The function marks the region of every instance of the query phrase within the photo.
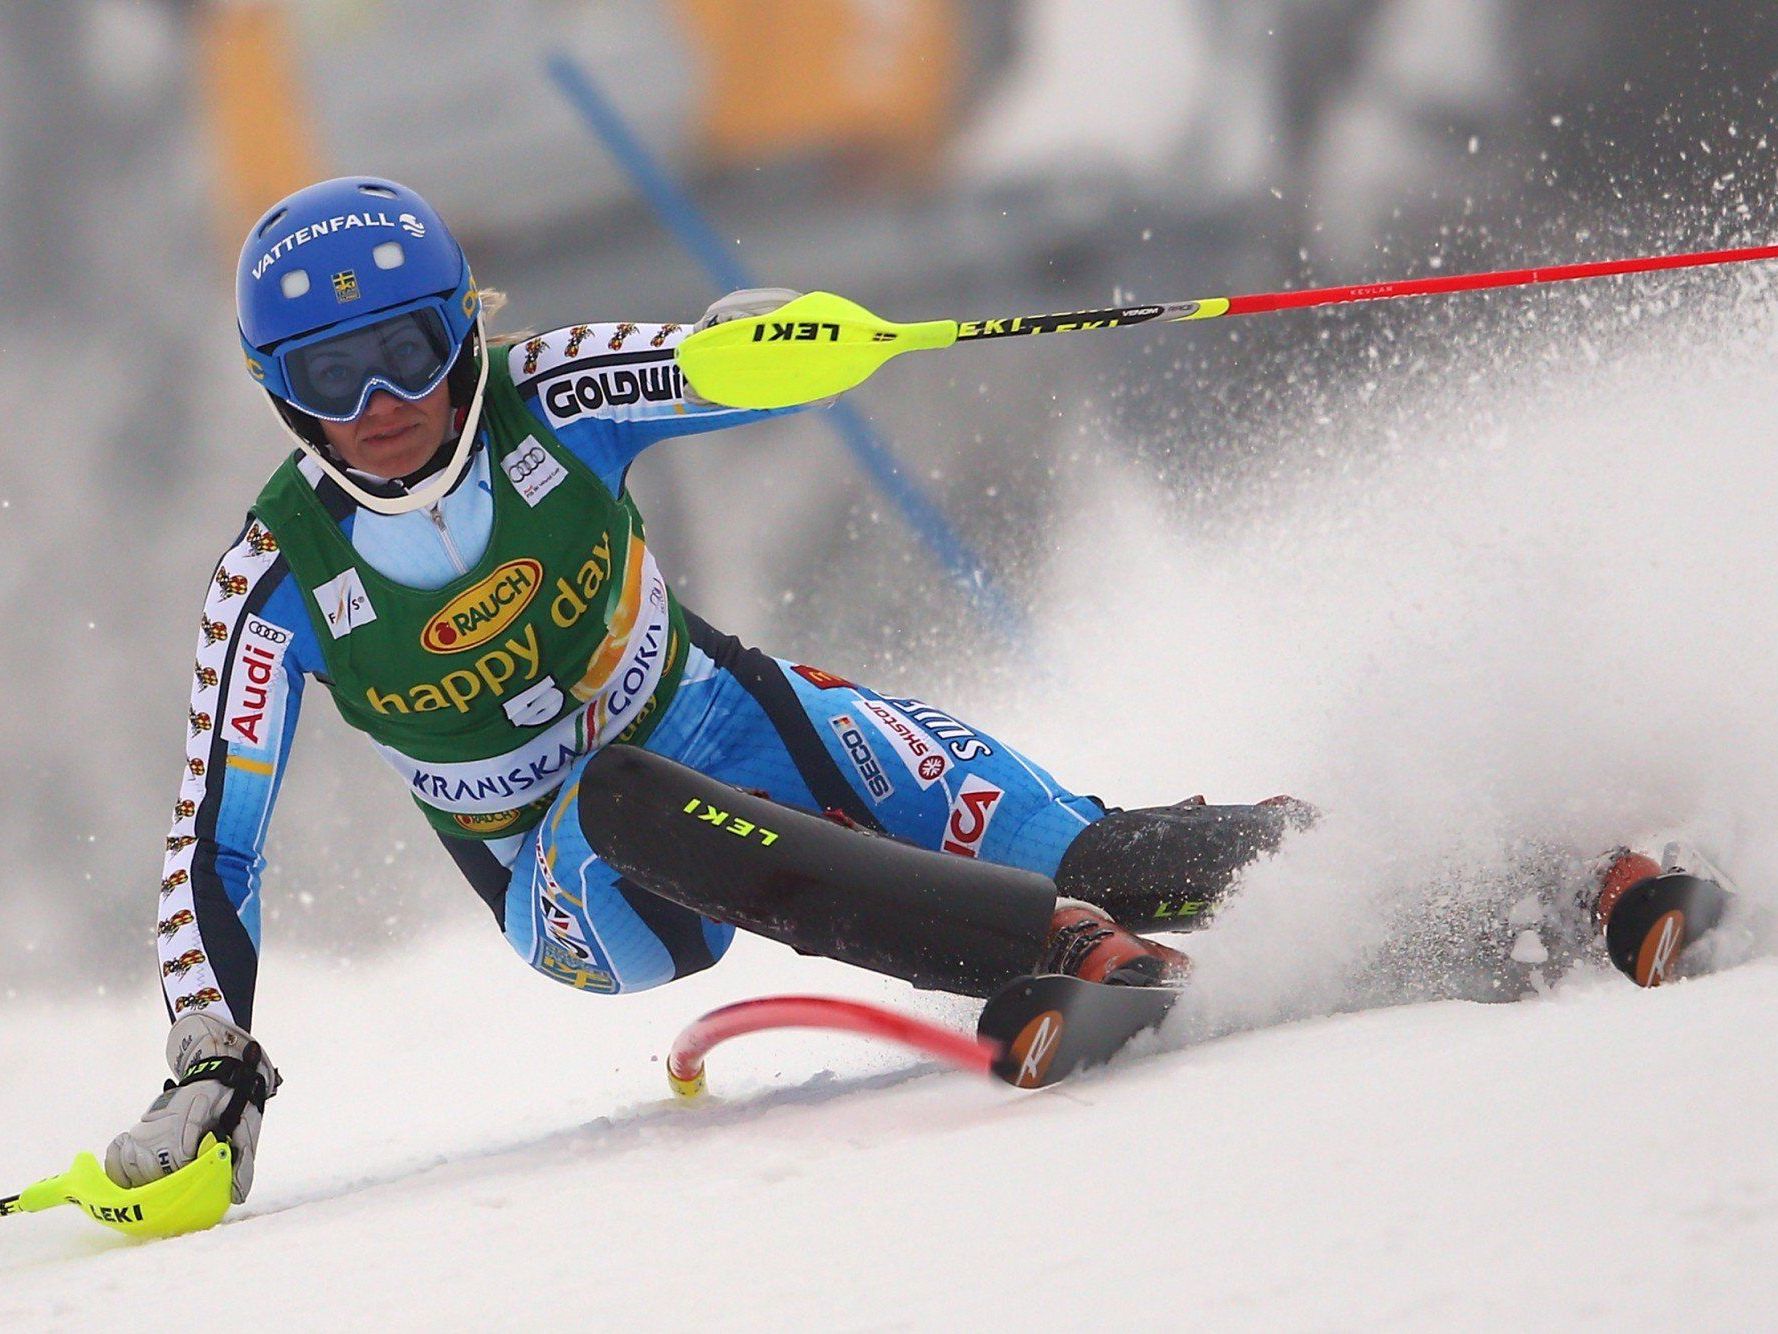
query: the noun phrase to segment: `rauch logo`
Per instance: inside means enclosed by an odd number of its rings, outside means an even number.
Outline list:
[[[534,559],[525,558],[507,562],[453,600],[429,621],[420,640],[427,650],[441,655],[478,647],[502,633],[525,609],[541,584],[542,565]]]

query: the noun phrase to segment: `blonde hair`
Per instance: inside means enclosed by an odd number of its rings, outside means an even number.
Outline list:
[[[489,287],[477,287],[482,306],[482,315],[485,329],[491,325],[494,319],[509,303],[509,296],[502,290]],[[513,346],[536,335],[528,329],[503,333],[487,333],[486,340],[489,347]]]

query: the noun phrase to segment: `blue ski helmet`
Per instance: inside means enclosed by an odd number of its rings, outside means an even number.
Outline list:
[[[473,446],[486,380],[486,357],[479,296],[462,250],[432,207],[415,192],[394,182],[370,177],[342,177],[307,187],[274,205],[251,229],[241,252],[236,281],[238,324],[249,375],[266,390],[279,416],[304,450],[359,503],[380,512],[397,513],[429,505],[457,483]],[[452,455],[441,469],[393,495],[365,489],[327,446],[318,420],[349,421],[363,412],[372,393],[382,390],[413,402],[449,380],[462,423]]]

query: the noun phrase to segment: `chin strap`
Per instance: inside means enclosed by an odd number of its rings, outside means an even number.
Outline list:
[[[461,438],[460,429],[454,428],[452,435],[444,441],[429,459],[418,468],[398,478],[388,478],[351,467],[329,450],[329,457],[335,466],[348,475],[364,490],[388,499],[394,499],[407,495],[419,484],[429,479],[448,466]],[[480,447],[479,439],[471,442],[464,456],[464,465],[461,472],[444,494],[449,494],[468,475],[469,467]],[[466,414],[458,412],[459,421]]]

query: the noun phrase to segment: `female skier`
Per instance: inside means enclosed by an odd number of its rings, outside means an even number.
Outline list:
[[[416,193],[391,181],[354,177],[321,182],[276,203],[248,233],[237,272],[238,323],[247,367],[297,445],[259,495],[211,579],[198,638],[185,769],[166,850],[157,934],[175,1080],[107,1153],[107,1172],[122,1186],[148,1182],[192,1160],[206,1131],[232,1125],[237,1202],[250,1189],[260,1116],[278,1076],[250,1031],[259,943],[261,846],[310,677],[391,765],[517,953],[543,975],[579,989],[613,994],[653,987],[710,966],[728,949],[736,919],[794,945],[962,991],[984,991],[1020,972],[1047,971],[1130,985],[1179,979],[1185,957],[1129,929],[1192,923],[1227,890],[1240,868],[1308,818],[1296,802],[1115,811],[1067,789],[997,738],[915,698],[885,697],[815,668],[770,657],[714,629],[680,605],[655,562],[624,475],[649,444],[774,415],[710,405],[688,391],[674,352],[691,328],[674,323],[581,323],[511,344],[488,343],[483,302],[463,253],[435,211]],[[649,890],[646,867],[621,874],[594,828],[612,829],[609,784],[580,780],[590,760],[613,742],[642,749],[725,783],[925,849],[1047,876],[1033,930],[993,955],[950,959],[914,906],[891,910],[885,947],[860,950],[822,910],[806,921],[755,920],[714,900],[704,914]],[[774,310],[795,293],[761,288],[717,300],[699,325]]]

